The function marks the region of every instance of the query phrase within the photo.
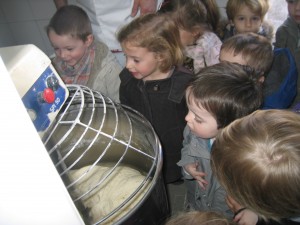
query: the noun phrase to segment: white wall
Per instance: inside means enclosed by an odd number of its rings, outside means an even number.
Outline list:
[[[0,47],[4,47],[8,46],[26,44],[34,44],[42,50],[48,55],[52,54],[53,50],[46,35],[45,28],[49,22],[50,19],[56,10],[53,0],[0,0]],[[72,1],[69,0],[70,4]]]
[[[53,50],[46,35],[45,28],[56,9],[53,0],[0,0],[0,47],[25,44],[34,44],[42,50],[48,55],[53,54]],[[273,20],[276,28],[286,17],[286,4],[285,0],[269,0],[272,6],[267,19]],[[216,0],[220,8],[221,14],[224,18],[226,16],[225,9],[227,0]],[[69,0],[69,3],[74,3],[74,0]]]
[[[48,40],[45,30],[45,28],[56,9],[54,4],[52,0],[0,0],[0,47],[7,46],[25,44],[29,43],[34,44],[41,49],[47,54],[52,53],[52,48]]]
[[[287,5],[286,0],[269,0],[270,4],[270,9],[267,14],[266,19],[269,21],[271,21],[274,27],[274,30],[277,30],[278,26],[280,26],[285,19],[286,19],[288,14],[287,9]]]

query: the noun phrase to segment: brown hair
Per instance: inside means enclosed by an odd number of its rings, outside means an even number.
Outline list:
[[[236,119],[249,114],[260,107],[262,103],[262,84],[257,80],[252,71],[245,70],[243,66],[237,64],[225,62],[222,62],[203,69],[198,73],[196,77],[187,88],[186,96],[187,102],[194,101],[196,105],[203,108],[209,112],[216,120],[219,128],[223,128]]]
[[[163,59],[160,65],[160,70],[164,72],[168,71],[173,65],[177,66],[182,64],[184,57],[178,29],[176,25],[167,15],[161,14],[146,14],[135,19],[127,25],[121,28],[117,35],[118,41],[123,45],[130,44],[136,47],[140,47],[148,49],[148,51],[156,53]]]
[[[180,28],[189,32],[193,32],[196,30],[202,30],[211,29],[215,31],[217,29],[220,17],[219,10],[215,0],[172,0],[170,4],[171,4],[170,11],[172,17]]]
[[[284,110],[258,110],[250,115],[235,121],[221,131],[217,136],[212,148],[211,161],[212,170],[229,195],[241,204],[265,218],[277,219],[284,218],[296,217],[300,215],[300,123],[300,115],[290,111]]]
[[[221,51],[233,52],[234,56],[239,55],[246,61],[248,66],[252,67],[260,76],[265,73],[269,71],[273,61],[273,51],[272,46],[268,39],[260,35],[252,33],[244,33],[242,34],[238,34],[231,37],[225,40],[221,47]]]
[[[58,9],[51,19],[46,29],[47,29],[47,34],[49,34],[49,31],[52,30],[58,35],[70,35],[74,38],[77,38],[85,42],[90,34],[92,34],[92,30],[91,23],[88,16],[85,11],[81,8],[77,6],[73,5],[68,5],[62,7]]]

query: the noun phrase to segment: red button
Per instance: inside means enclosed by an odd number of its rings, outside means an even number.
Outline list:
[[[45,102],[50,103],[50,104],[54,102],[55,98],[55,94],[53,90],[49,88],[46,88],[43,92],[43,98]]]

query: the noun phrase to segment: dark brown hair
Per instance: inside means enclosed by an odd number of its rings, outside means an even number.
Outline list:
[[[81,8],[77,6],[73,5],[68,5],[62,7],[58,9],[51,19],[46,29],[47,29],[47,34],[49,34],[49,31],[52,30],[58,35],[69,35],[73,37],[73,38],[77,38],[85,42],[90,34],[92,34],[92,30],[91,23],[88,16],[85,11]]]
[[[216,119],[218,128],[223,128],[236,119],[247,115],[258,109],[262,103],[262,85],[251,70],[247,70],[242,66],[238,64],[225,62],[221,62],[212,66],[204,68],[198,73],[196,77],[188,87],[186,95],[187,102],[193,101],[196,105],[205,109]]]

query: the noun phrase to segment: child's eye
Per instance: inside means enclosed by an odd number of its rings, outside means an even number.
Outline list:
[[[67,48],[68,51],[73,51],[73,48]]]
[[[200,119],[201,118],[195,117],[194,120],[198,123],[202,123],[204,121]]]
[[[252,20],[255,21],[259,21],[260,19],[260,17],[253,17]]]
[[[134,59],[135,64],[136,63],[139,63],[140,61],[136,59]]]
[[[243,21],[244,19],[244,17],[238,17],[239,22],[240,21]]]

